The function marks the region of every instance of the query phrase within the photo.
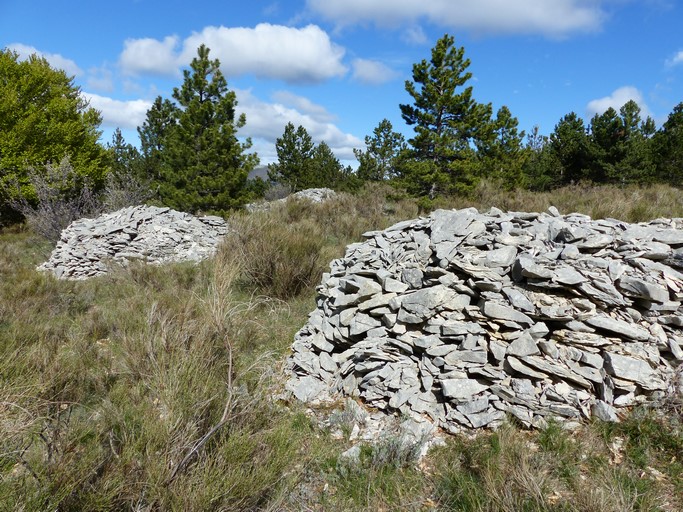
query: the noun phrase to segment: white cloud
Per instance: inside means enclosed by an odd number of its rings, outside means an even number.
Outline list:
[[[44,57],[53,68],[64,70],[68,76],[79,76],[83,74],[83,72],[73,60],[66,58],[59,54],[41,52],[32,46],[26,45],[19,43],[14,43],[7,46],[10,50],[17,52],[22,59],[27,59],[30,55],[35,54],[39,57]]]
[[[676,65],[683,64],[683,50],[679,50],[674,56],[669,59],[667,59],[666,64],[671,67]]]
[[[342,26],[368,22],[383,26],[394,26],[417,21],[423,19],[440,26],[457,29],[464,29],[488,33],[538,33],[553,37],[565,36],[576,31],[591,31],[600,27],[605,15],[597,0],[555,0],[551,1],[523,0],[512,2],[508,0],[461,0],[456,3],[451,0],[375,0],[371,2],[364,0],[307,0],[307,5],[310,10]]]
[[[353,148],[362,147],[363,142],[357,137],[351,134],[345,133],[334,124],[328,121],[322,120],[317,115],[301,111],[277,101],[271,103],[261,100],[253,95],[250,90],[237,90],[236,91],[238,102],[237,110],[241,113],[245,113],[247,120],[245,127],[240,130],[240,136],[251,137],[254,141],[254,147],[259,153],[262,163],[270,163],[277,160],[274,145],[276,139],[282,136],[287,123],[291,122],[296,126],[302,125],[311,136],[315,143],[325,141],[340,160],[354,160]]]
[[[253,28],[206,27],[199,33],[195,33],[184,41],[181,61],[188,64],[195,55],[199,44],[205,44],[211,49],[211,57],[220,59],[222,69],[227,77],[253,73],[257,78],[279,79],[292,83],[313,83],[344,75],[347,70],[341,61],[346,51],[331,41],[327,33],[315,25],[298,28],[262,23]]]
[[[384,64],[376,60],[362,59],[355,59],[353,62],[353,78],[365,84],[378,85],[392,80],[397,76],[396,72]]]
[[[179,41],[177,36],[166,36],[162,42],[153,38],[131,39],[127,39],[124,43],[124,49],[119,58],[119,63],[124,74],[133,75],[149,74],[154,75],[166,75],[170,76],[178,73],[179,63],[178,56],[176,50]]]
[[[421,26],[417,25],[417,26],[408,27],[404,32],[402,36],[403,40],[409,43],[418,45],[423,44],[427,42],[427,37],[424,31]]]
[[[227,78],[251,73],[258,78],[277,79],[292,83],[314,83],[345,75],[348,70],[342,62],[345,52],[344,48],[333,43],[326,32],[314,24],[299,28],[261,23],[252,28],[242,27],[206,27],[200,32],[195,32],[180,43],[178,36],[168,36],[162,41],[149,38],[126,40],[119,61],[124,74],[133,75],[147,74],[166,75],[178,74],[180,66],[188,66],[197,55],[197,48],[203,43],[211,50],[210,58],[220,60],[222,70]]]
[[[114,86],[113,75],[111,71],[105,67],[100,68],[92,68],[88,70],[87,88],[109,93],[114,90]]]
[[[613,91],[611,95],[593,100],[589,102],[586,108],[588,118],[592,118],[596,114],[603,114],[609,107],[613,108],[618,112],[623,105],[630,100],[635,101],[639,106],[641,110],[641,118],[652,117],[652,112],[646,104],[642,94],[638,89],[632,86],[624,86]]]
[[[297,95],[289,91],[286,91],[278,91],[273,94],[273,100],[286,106],[292,107],[301,112],[310,116],[314,120],[321,122],[331,122],[336,118],[323,106],[315,103],[305,97]]]
[[[142,125],[145,120],[147,112],[152,105],[149,101],[139,99],[126,101],[117,100],[107,97],[91,93],[83,92],[83,96],[90,102],[90,106],[100,111],[102,115],[104,126],[117,127],[124,129],[133,129]]]

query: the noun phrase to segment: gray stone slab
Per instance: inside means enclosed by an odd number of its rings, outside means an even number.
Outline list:
[[[481,383],[475,379],[462,378],[464,379],[448,379],[440,380],[442,391],[444,397],[458,401],[471,401],[474,396],[486,390],[489,386]]]
[[[631,339],[641,341],[645,341],[650,338],[650,334],[648,330],[640,326],[621,320],[612,318],[605,315],[596,315],[585,319],[585,323],[593,327],[611,332],[625,337]]]

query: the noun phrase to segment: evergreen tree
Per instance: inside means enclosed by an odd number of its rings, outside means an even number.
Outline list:
[[[328,144],[322,140],[314,149],[312,157],[312,168],[311,179],[305,188],[320,188],[324,187],[328,188],[337,189],[341,187],[345,178],[344,169],[340,162],[335,156]]]
[[[209,60],[210,51],[204,44],[198,48],[198,55],[191,61],[190,70],[184,70],[184,81],[181,87],[174,89],[173,96],[178,105],[175,111],[177,122],[173,124],[173,116],[160,116],[163,149],[159,191],[160,199],[164,204],[180,210],[219,213],[241,205],[248,200],[247,181],[248,175],[258,162],[257,155],[244,153],[251,147],[251,141],[241,143],[237,138],[237,130],[245,125],[246,119],[243,113],[237,118],[235,110],[237,103],[235,93],[229,90],[218,60]],[[158,110],[162,115],[168,107],[162,102]],[[163,134],[163,126],[168,128],[167,133]]]
[[[651,181],[654,176],[654,165],[652,161],[650,140],[652,133],[654,122],[651,118],[641,121],[640,108],[635,101],[630,100],[620,108],[619,112],[610,107],[603,114],[594,116],[590,124],[592,156],[592,171],[589,178],[596,183],[610,182],[615,183],[645,183]]]
[[[432,49],[430,62],[423,60],[413,66],[412,81],[406,81],[406,90],[414,100],[413,104],[400,104],[403,119],[410,126],[414,126],[415,136],[409,140],[411,160],[404,165],[402,171],[407,185],[413,192],[433,197],[440,191],[463,191],[468,189],[476,182],[477,166],[473,145],[480,138],[485,135],[491,115],[491,105],[479,104],[472,98],[472,86],[465,86],[472,76],[467,70],[471,60],[464,58],[464,48],[455,48],[453,36],[446,35],[437,41],[436,46]]]
[[[480,157],[482,161],[482,172],[483,176],[496,180],[508,189],[524,186],[524,177],[523,168],[527,154],[523,149],[522,143],[525,135],[524,131],[518,131],[518,119],[513,116],[507,106],[503,106],[498,111],[495,118],[490,124],[490,135],[485,138],[481,138],[478,144]]]
[[[656,168],[656,175],[659,181],[666,182],[672,185],[680,187],[683,186],[683,102],[676,105],[661,128],[654,136],[653,142]]]
[[[275,144],[278,161],[268,166],[268,176],[271,181],[287,185],[295,192],[308,188],[313,180],[313,159],[315,147],[311,137],[303,126],[294,127],[293,123],[289,122],[286,126],[283,135],[277,139]]]
[[[568,184],[590,178],[590,169],[593,161],[591,152],[590,143],[583,120],[576,113],[572,112],[563,117],[558,123],[550,136],[550,146],[557,160],[560,164],[556,171],[559,172],[559,176],[553,176],[553,181],[560,185]]]
[[[106,147],[109,159],[109,175],[121,176],[132,175],[137,175],[140,171],[141,157],[140,153],[135,146],[126,142],[120,129],[116,128],[112,136],[112,140]]]
[[[97,189],[104,184],[107,168],[104,148],[99,143],[101,116],[97,110],[91,108],[79,89],[63,70],[53,69],[45,59],[34,54],[25,60],[20,60],[18,53],[10,50],[0,50],[0,209],[1,223],[20,219],[8,203],[22,197],[37,201],[35,190],[29,179],[30,172],[43,172],[47,164],[57,165],[66,157],[74,171],[74,187],[80,187],[86,181]]]
[[[158,96],[146,114],[146,119],[141,127],[137,129],[140,141],[142,164],[146,177],[154,182],[158,188],[162,180],[161,171],[166,144],[166,138],[170,131],[176,124],[179,113],[179,109],[169,100]]]
[[[393,131],[393,126],[389,120],[383,119],[373,131],[373,137],[365,136],[366,151],[354,148],[354,153],[359,163],[357,174],[359,179],[370,181],[383,181],[396,177],[398,156],[406,147],[405,140],[402,134]]]
[[[652,140],[655,124],[653,118],[647,117],[643,122],[640,115],[641,109],[635,101],[630,100],[620,108],[620,115],[624,129],[624,136],[621,142],[622,147],[621,151],[622,157],[620,164],[611,177],[613,181],[623,183],[647,183],[655,180],[655,166],[652,151]]]
[[[550,144],[549,137],[539,134],[539,126],[535,126],[527,136],[527,141],[524,151],[525,155],[523,169],[525,186],[532,190],[544,191],[551,190],[560,185],[559,180],[561,176],[561,165],[556,154],[552,149]]]
[[[623,122],[614,108],[611,107],[601,114],[595,114],[590,123],[590,135],[591,170],[587,178],[596,183],[604,183],[610,181],[609,177],[615,174],[615,170],[623,156],[621,152],[623,148],[621,142],[624,138],[625,134]]]
[[[109,158],[109,171],[105,191],[104,203],[107,210],[115,210],[125,207],[141,204],[148,200],[152,197],[152,184],[145,172],[144,161],[136,147],[126,142],[119,128],[117,128],[112,137],[112,142],[107,144],[106,148]]]

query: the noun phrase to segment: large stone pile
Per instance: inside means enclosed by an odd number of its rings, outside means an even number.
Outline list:
[[[41,270],[53,272],[57,278],[79,280],[101,275],[108,272],[112,264],[125,264],[132,259],[154,264],[179,261],[199,261],[214,254],[219,243],[228,230],[225,220],[216,216],[196,217],[164,207],[136,206],[127,208],[92,219],[83,218],[73,222],[61,233],[61,237],[49,260],[37,268]]]
[[[318,289],[317,309],[311,313],[308,323],[297,333],[287,367],[290,375],[286,389],[300,400],[314,402],[342,395],[358,397],[374,408],[428,418],[447,431],[499,425],[508,413],[527,426],[540,426],[550,417],[572,422],[593,416],[617,421],[619,409],[681,392],[680,373],[683,368],[683,272],[683,223],[683,219],[659,219],[646,224],[629,224],[612,219],[594,220],[581,214],[560,215],[554,207],[547,213],[503,212],[495,208],[483,214],[473,209],[437,211],[425,218],[401,222],[381,232],[365,233],[366,242],[348,246],[345,257],[334,261]]]

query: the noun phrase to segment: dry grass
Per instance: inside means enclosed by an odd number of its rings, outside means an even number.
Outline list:
[[[493,206],[504,210],[545,212],[550,206],[554,206],[563,214],[575,212],[586,214],[596,219],[603,218],[613,218],[629,222],[640,222],[662,217],[683,217],[683,195],[679,189],[666,185],[658,184],[645,187],[631,186],[622,187],[611,185],[596,186],[585,184],[574,185],[542,193],[523,190],[506,191],[498,187],[493,182],[482,181],[469,198],[447,198],[437,200],[434,206],[449,208],[461,208],[467,206],[474,206],[484,211]]]

